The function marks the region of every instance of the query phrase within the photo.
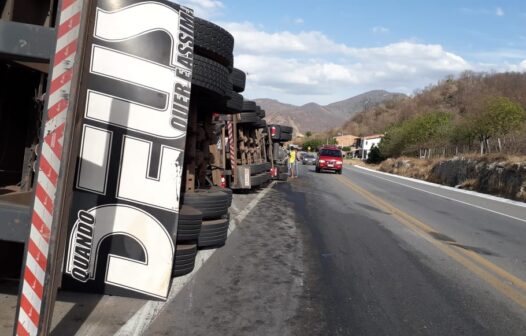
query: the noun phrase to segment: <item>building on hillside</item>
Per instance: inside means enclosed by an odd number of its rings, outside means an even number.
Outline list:
[[[339,135],[341,136],[336,136],[335,139],[337,141],[337,145],[340,147],[354,147],[356,143],[356,140],[360,138],[359,137],[352,135]]]
[[[357,149],[354,156],[363,160],[365,160],[368,158],[370,150],[374,147],[376,146],[377,147],[384,136],[383,134],[374,134],[376,135],[371,135],[359,138],[356,145]]]

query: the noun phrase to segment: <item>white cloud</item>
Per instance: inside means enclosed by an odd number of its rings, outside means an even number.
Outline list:
[[[321,58],[309,58],[305,59],[281,57],[277,55],[255,55],[241,54],[236,56],[236,66],[248,72],[246,95],[251,98],[262,97],[268,97],[280,99],[286,102],[299,104],[314,100],[323,103],[328,103],[342,99],[373,89],[401,90],[399,88],[408,88],[404,93],[410,93],[417,89],[425,86],[440,79],[449,74],[471,69],[470,64],[458,56],[445,51],[439,46],[414,44],[405,42],[378,48],[353,49],[354,56],[344,59],[340,62],[335,62]]]
[[[250,23],[229,23],[222,25],[235,36],[235,66],[247,72],[247,90],[245,94],[248,98],[268,97],[299,104],[314,100],[323,103],[328,103],[358,94],[368,90],[381,88],[391,90],[410,88],[404,91],[410,93],[442,78],[446,75],[472,69],[471,65],[461,57],[445,50],[441,45],[426,44],[410,41],[406,41],[373,48],[355,48],[333,41],[320,32],[310,31],[297,33],[285,32],[266,32]]]
[[[383,89],[400,92],[411,93],[451,74],[455,74],[466,70],[485,71],[491,70],[504,71],[526,71],[526,57],[519,58],[522,62],[511,60],[507,63],[492,62],[495,64],[470,63],[461,56],[446,50],[439,44],[427,44],[417,41],[405,41],[372,48],[357,48],[335,41],[318,31],[304,31],[297,33],[286,31],[268,31],[249,22],[224,22],[219,24],[235,36],[235,66],[247,72],[247,85],[244,95],[248,98],[258,98],[265,97],[278,99],[289,103],[300,104],[312,101],[328,103],[343,99],[373,89]],[[206,18],[217,17],[225,6],[218,0],[181,0],[177,2],[195,9],[196,15]],[[389,33],[388,28],[378,26],[371,29],[376,33]],[[304,23],[300,17],[291,22],[299,24]]]
[[[343,44],[339,44],[331,40],[320,32],[314,31],[295,33],[284,31],[272,33],[263,31],[251,23],[246,22],[242,23],[225,23],[221,25],[235,36],[236,52],[241,53],[259,54],[282,53],[324,54],[349,52],[350,49]]]
[[[390,30],[388,28],[380,26],[376,26],[371,29],[373,33],[378,34],[386,34],[390,32]]]
[[[175,2],[181,5],[194,9],[194,14],[199,17],[204,18],[210,18],[218,15],[224,7],[224,5],[221,1],[217,0],[169,0]]]
[[[507,61],[499,63],[477,63],[476,66],[477,70],[481,71],[490,72],[526,72],[526,59],[518,63],[514,63]]]
[[[495,14],[500,17],[504,16],[505,14],[502,8],[501,7],[497,7]]]

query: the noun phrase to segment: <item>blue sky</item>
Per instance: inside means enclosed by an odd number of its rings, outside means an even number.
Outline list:
[[[185,0],[179,2],[195,9],[197,15],[210,20],[228,29],[236,38],[235,54],[237,67],[248,72],[246,98],[273,98],[287,103],[302,104],[313,101],[324,104],[347,98],[372,89],[383,89],[410,94],[449,75],[455,75],[465,70],[480,71],[526,71],[526,1],[513,0],[503,1],[433,1],[397,0],[357,1],[269,0],[263,1],[219,0]]]

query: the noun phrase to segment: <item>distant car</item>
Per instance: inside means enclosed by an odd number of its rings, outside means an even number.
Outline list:
[[[308,153],[307,153],[302,156],[302,164],[305,165],[314,165],[316,161],[316,156],[312,154]]]
[[[335,146],[324,146],[319,150],[315,165],[316,163],[316,170],[317,174],[323,170],[327,170],[334,171],[338,174],[342,174],[343,160],[342,151]]]

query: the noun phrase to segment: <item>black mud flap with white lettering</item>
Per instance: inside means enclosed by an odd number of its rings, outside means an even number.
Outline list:
[[[78,139],[72,146],[72,157],[76,159],[75,174],[72,178],[71,203],[62,287],[67,289],[136,297],[166,299],[169,290],[175,247],[180,193],[192,74],[193,46],[193,11],[167,1],[99,0],[92,2],[86,34],[80,86],[78,90],[78,105],[75,135]]]

